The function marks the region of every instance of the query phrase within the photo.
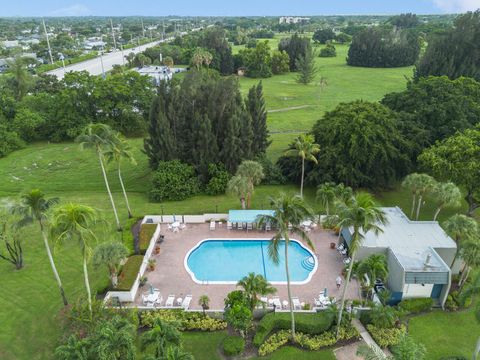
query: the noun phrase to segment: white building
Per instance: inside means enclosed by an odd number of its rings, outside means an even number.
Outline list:
[[[299,17],[287,16],[283,16],[279,18],[279,24],[294,24],[305,23],[309,21],[311,19],[307,17]]]
[[[167,66],[147,66],[140,68],[136,69],[137,72],[142,75],[146,75],[150,77],[154,80],[154,81],[157,86],[160,82],[165,80],[169,81],[173,78],[173,73],[171,69]]]

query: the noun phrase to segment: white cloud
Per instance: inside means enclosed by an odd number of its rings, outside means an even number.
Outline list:
[[[434,4],[441,10],[448,13],[456,13],[469,11],[473,11],[480,8],[480,0],[433,0]]]
[[[90,10],[85,5],[81,4],[73,4],[73,5],[55,10],[51,12],[51,16],[81,16],[88,15],[90,14]]]

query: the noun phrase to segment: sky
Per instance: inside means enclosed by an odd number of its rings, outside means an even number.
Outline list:
[[[89,15],[104,16],[123,16],[134,15],[157,16],[175,15],[186,16],[252,16],[308,15],[395,14],[409,12],[420,14],[458,13],[480,8],[480,0],[333,0],[244,0],[240,1],[222,0],[177,0],[173,1],[157,0],[137,0],[133,1],[119,0],[21,0],[1,0],[0,16],[85,16]]]

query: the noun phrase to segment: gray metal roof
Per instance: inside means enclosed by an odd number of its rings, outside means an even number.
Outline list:
[[[413,273],[417,272],[428,273],[449,273],[449,267],[436,252],[432,247],[424,248],[417,248],[395,247],[389,247],[390,252],[388,256],[394,256],[408,275],[409,272]]]

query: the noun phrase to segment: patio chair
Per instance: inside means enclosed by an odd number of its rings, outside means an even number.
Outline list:
[[[167,307],[173,307],[175,299],[175,295],[171,294],[169,295],[168,295],[165,305]]]
[[[161,297],[160,295],[159,297],[154,303],[154,307],[161,306],[163,299],[162,295]]]
[[[279,297],[278,296],[274,296],[272,299],[273,301],[273,305],[275,305],[277,309],[281,309],[282,308],[282,304]]]
[[[215,221],[211,221],[210,224],[210,230],[215,230]]]
[[[282,302],[282,309],[287,310],[289,307],[289,302],[285,300]]]
[[[300,311],[301,307],[301,304],[298,297],[292,297],[292,303],[294,307],[294,309],[299,309]]]
[[[265,228],[266,231],[270,231],[271,229],[271,224],[270,223],[266,223]]]
[[[232,229],[232,223],[229,221],[227,221],[227,229],[230,230]]]
[[[288,226],[288,230],[291,231],[293,227],[292,228],[292,224],[289,223]]]
[[[148,303],[148,296],[143,294],[142,295],[142,301],[143,305],[147,305]]]
[[[185,227],[187,227],[185,223],[181,223],[180,225],[180,229],[183,230],[187,228]]]
[[[181,307],[186,310],[189,308],[192,298],[192,295],[186,295],[182,303]]]
[[[247,223],[247,232],[249,230],[253,230],[253,226],[252,223]]]

